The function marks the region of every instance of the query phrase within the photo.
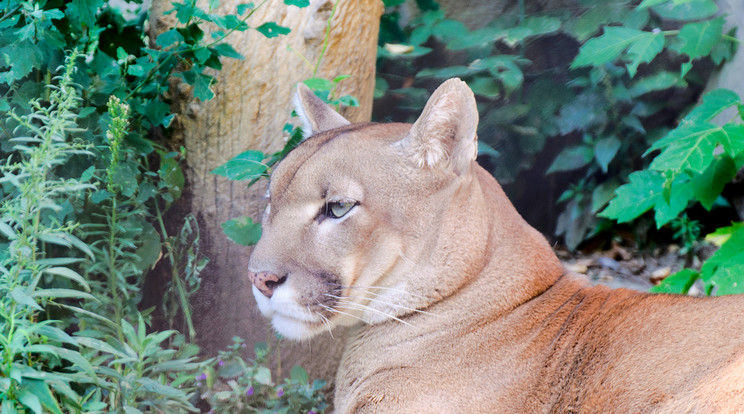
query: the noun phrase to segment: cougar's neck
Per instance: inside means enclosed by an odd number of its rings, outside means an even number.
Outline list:
[[[494,178],[480,166],[475,165],[471,183],[457,190],[445,217],[434,253],[439,261],[438,268],[443,270],[431,284],[442,297],[439,301],[446,307],[487,307],[490,313],[501,313],[528,301],[550,288],[564,272],[562,265],[543,236],[520,216]],[[466,302],[459,303],[459,297]]]

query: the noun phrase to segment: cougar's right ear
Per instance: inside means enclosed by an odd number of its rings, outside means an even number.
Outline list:
[[[298,83],[294,98],[295,110],[301,120],[303,133],[303,138],[307,138],[317,133],[333,129],[350,124],[350,122],[317,97],[304,83]]]

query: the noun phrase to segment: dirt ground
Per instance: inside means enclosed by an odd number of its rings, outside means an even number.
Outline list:
[[[559,247],[555,249],[557,254],[568,270],[587,275],[593,284],[602,284],[615,288],[628,288],[643,291],[647,291],[666,277],[686,267],[699,268],[703,259],[711,254],[714,249],[711,245],[700,245],[691,256],[680,254],[679,246],[673,244],[662,248],[657,248],[652,251],[643,251],[614,244],[607,250],[587,252],[570,252],[564,248]],[[698,296],[705,295],[698,285],[694,285],[688,294]]]

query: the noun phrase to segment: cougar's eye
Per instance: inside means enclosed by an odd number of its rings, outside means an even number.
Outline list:
[[[339,202],[330,202],[326,204],[325,212],[327,216],[338,219],[346,215],[356,204],[355,202],[345,201]]]

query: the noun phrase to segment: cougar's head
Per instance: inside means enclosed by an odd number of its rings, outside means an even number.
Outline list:
[[[477,150],[476,131],[478,117],[473,94],[463,81],[452,79],[439,86],[415,124],[351,124],[325,104],[303,85],[298,86],[296,102],[307,138],[281,162],[271,176],[268,205],[262,219],[263,235],[253,251],[248,269],[258,307],[279,333],[288,338],[303,339],[334,327],[358,322],[377,323],[415,312],[444,296],[461,284],[469,259],[470,242],[480,238],[465,234],[466,246],[452,234],[479,225],[468,211],[468,187],[474,180],[473,168]]]

